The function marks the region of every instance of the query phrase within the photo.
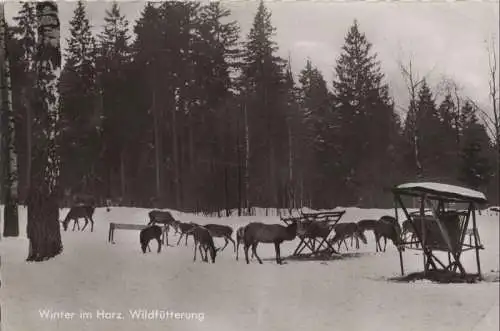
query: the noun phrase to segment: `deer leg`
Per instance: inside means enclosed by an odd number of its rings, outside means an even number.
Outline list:
[[[238,239],[237,241],[236,248],[235,247],[236,253],[236,261],[238,261],[239,247],[240,243]]]
[[[379,250],[379,245],[380,247],[379,240],[380,238],[378,234],[376,232],[375,234],[376,250],[377,253]]]
[[[384,237],[384,248],[383,252],[386,252],[387,239],[384,235],[383,239]]]
[[[150,240],[148,240],[147,245],[148,251],[151,252],[151,250],[149,244]]]
[[[230,237],[226,238],[231,241],[233,245],[234,250],[236,251],[236,244],[234,240]]]
[[[188,234],[186,234],[185,237],[185,246],[187,246]]]
[[[90,215],[89,219],[91,223],[91,232],[93,232],[94,221],[92,217]]]
[[[203,260],[207,263],[209,263],[208,256],[208,252],[209,248],[208,246],[204,246],[205,259]]]
[[[225,246],[227,246],[229,241],[228,241],[227,237],[224,237],[225,243],[225,245],[219,250],[222,251],[227,247]]]
[[[161,237],[160,237],[156,238],[156,239],[158,243],[158,248],[157,253],[160,253],[161,251],[161,245],[162,245],[161,241]]]
[[[85,222],[84,226],[81,231],[84,231],[89,222],[88,218],[86,217],[84,217]]]
[[[198,244],[196,240],[195,239],[194,248],[194,255],[193,262],[197,261],[196,260],[196,254],[197,246]]]
[[[204,253],[204,248],[202,244],[200,243],[199,242],[198,247],[199,251],[203,262],[207,262],[206,252],[206,250],[204,255],[203,251]]]
[[[277,264],[281,264],[280,248],[280,244],[278,243],[274,243],[275,247],[276,260]]]
[[[73,225],[72,231],[76,230],[75,229],[75,226],[78,224],[79,225],[77,222],[77,220],[73,219],[74,224]],[[79,227],[78,225],[78,229],[79,231]],[[470,239],[470,236],[469,237]]]
[[[248,253],[249,246],[246,242],[244,245],[244,249],[245,255],[246,263],[249,264]]]
[[[252,243],[252,250],[255,256],[258,260],[260,264],[263,264],[262,260],[260,258],[257,254],[256,247],[257,249],[258,243],[254,243],[253,245]]]
[[[182,232],[181,233],[181,234],[178,240],[177,245],[178,246],[182,238],[185,234]]]

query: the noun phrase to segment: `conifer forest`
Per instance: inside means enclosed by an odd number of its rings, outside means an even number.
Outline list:
[[[2,33],[6,59],[2,64],[1,152],[2,200],[5,205],[27,204],[29,208],[42,208],[41,214],[55,212],[54,206],[70,206],[76,195],[92,196],[96,204],[103,205],[106,200],[118,205],[176,209],[189,212],[247,211],[252,207],[282,208],[354,206],[373,208],[389,208],[393,198],[386,192],[396,184],[421,179],[460,185],[483,191],[493,203],[498,204],[499,135],[496,54],[491,48],[490,77],[486,71],[483,79],[489,83],[490,109],[484,109],[448,80],[439,91],[412,70],[411,59],[399,65],[406,84],[407,106],[400,110],[393,100],[391,88],[373,45],[363,31],[363,22],[354,20],[350,26],[339,26],[345,33],[344,43],[331,63],[333,74],[321,72],[310,59],[298,73],[291,70],[292,59],[279,57],[271,12],[262,1],[258,7],[249,34],[244,34],[223,2],[146,2],[138,20],[131,22],[122,13],[118,2],[109,2],[102,31],[95,33],[86,10],[88,3],[79,0],[75,4],[65,48],[42,39],[51,38],[35,2],[23,2],[12,23],[4,24]],[[36,204],[37,199],[47,198],[50,203]]]

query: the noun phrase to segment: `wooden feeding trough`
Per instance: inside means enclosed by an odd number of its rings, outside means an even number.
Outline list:
[[[341,217],[345,214],[345,210],[343,211],[337,211],[313,213],[301,213],[301,216],[292,218],[285,218],[281,220],[288,225],[293,221],[298,221],[306,225],[307,231],[302,235],[298,235],[300,241],[293,254],[291,255],[296,256],[302,254],[308,254],[313,255],[325,252],[330,252],[330,254],[336,253],[336,251],[327,239],[337,223],[340,221]],[[310,252],[303,253],[306,248]]]
[[[411,247],[416,241],[405,241],[404,237],[401,245],[408,249],[423,250],[424,266],[424,276],[431,270],[456,272],[458,268],[462,276],[467,275],[460,260],[462,253],[469,250],[475,250],[478,276],[481,277],[481,272],[479,252],[483,247],[479,242],[476,218],[477,205],[486,203],[487,199],[483,193],[462,187],[432,182],[402,184],[392,189],[394,195],[396,220],[398,216],[398,208],[402,209],[406,217],[411,223],[419,248]],[[414,197],[419,201],[419,211],[410,213],[403,202],[403,197]],[[469,224],[472,218],[472,233],[474,233],[474,243],[465,244],[465,239]],[[442,261],[435,255],[436,251],[446,252],[448,256],[448,263]],[[463,203],[468,208],[460,210],[454,210],[450,207]],[[404,276],[403,259],[401,249],[400,252],[401,272]]]

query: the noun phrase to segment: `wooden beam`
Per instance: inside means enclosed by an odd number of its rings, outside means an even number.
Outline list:
[[[476,236],[474,233],[474,243],[476,247],[476,255],[477,267],[479,279],[482,279],[480,262],[478,241]],[[471,202],[472,210],[473,225],[473,229],[476,233],[477,230],[476,217],[475,209],[476,211],[475,204]]]

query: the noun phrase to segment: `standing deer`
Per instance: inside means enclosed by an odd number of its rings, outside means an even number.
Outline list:
[[[351,238],[351,244],[352,246],[353,237],[356,241],[356,248],[359,249],[359,238],[365,244],[367,244],[367,240],[364,234],[364,231],[359,227],[357,223],[349,222],[351,223],[341,223],[337,224],[334,228],[335,232],[335,236],[331,239],[331,243],[338,243],[338,248],[339,250],[343,241],[347,249],[346,239]]]
[[[148,225],[163,224],[166,230],[165,235],[166,244],[168,247],[168,231],[169,233],[171,226],[175,231],[175,233],[178,233],[178,223],[173,217],[170,212],[167,211],[153,210],[148,213],[149,219],[150,220],[148,224]]]
[[[185,236],[185,243],[186,247],[187,245],[188,236],[193,235],[192,232],[190,232],[194,227],[199,226],[198,224],[190,222],[189,223],[185,223],[178,221],[178,227],[179,231],[181,234],[178,240],[177,245],[178,246],[183,236]]]
[[[402,246],[401,233],[398,227],[389,222],[387,222],[380,220],[377,225],[375,230],[376,248],[376,252],[382,251],[380,243],[380,238],[384,238],[385,243],[383,251],[385,252],[386,250],[387,239],[390,239],[393,243],[399,250],[404,251],[404,246]]]
[[[78,218],[85,218],[85,223],[81,231],[84,231],[90,220],[91,224],[91,232],[93,232],[94,221],[92,217],[95,211],[95,207],[88,205],[79,205],[72,207],[68,213],[63,221],[61,221],[64,231],[66,231],[70,221],[73,219],[74,223],[72,231],[74,231],[76,225],[78,228],[79,231],[80,229]]]
[[[158,248],[157,252],[160,253],[161,251],[161,240],[162,230],[159,226],[155,225],[152,225],[145,228],[140,231],[140,242],[141,248],[144,254],[146,253],[146,247],[150,252],[151,250],[149,244],[150,240],[155,239],[157,240],[158,244]]]
[[[416,238],[417,238],[416,235],[414,227],[411,221],[409,220],[405,220],[402,224],[402,235],[401,233],[402,239],[406,239],[409,235],[410,238],[408,239],[413,243]],[[417,248],[419,245],[419,243],[417,242],[415,242]],[[412,246],[414,244],[409,244]]]
[[[243,227],[238,228],[236,232],[236,258],[237,262],[239,260],[238,256],[239,252],[239,246],[241,243],[244,247],[244,234],[246,226],[241,226]],[[255,256],[252,250],[252,253],[251,258],[253,259]]]
[[[387,216],[382,216],[379,220],[379,221],[389,223],[393,225],[400,234],[402,231],[401,227],[398,221],[394,217],[385,215]]]
[[[219,238],[224,238],[225,242],[225,244],[220,251],[223,251],[228,244],[230,240],[233,244],[234,251],[236,252],[236,245],[232,237],[233,230],[232,227],[223,225],[213,224],[207,224],[203,226],[203,227],[209,230],[212,236],[212,237]]]
[[[196,252],[198,247],[202,260],[208,263],[208,250],[210,250],[211,259],[212,263],[215,263],[216,254],[217,250],[215,247],[213,239],[211,233],[208,229],[203,226],[196,225],[185,233],[193,235],[194,241],[194,255],[193,262],[196,261]],[[205,252],[205,256],[203,256],[203,251]]]
[[[244,233],[244,246],[246,262],[249,265],[248,252],[249,247],[252,246],[252,252],[261,264],[263,263],[257,253],[256,249],[259,243],[274,243],[276,256],[276,260],[277,264],[282,264],[280,253],[280,244],[284,241],[289,241],[295,239],[297,232],[297,221],[293,221],[290,225],[286,226],[278,224],[265,224],[258,222],[249,223],[246,227]]]
[[[177,234],[178,232],[178,224],[169,211],[152,210],[148,214],[150,222],[149,221],[148,225],[160,224],[165,225],[169,230],[171,226],[175,231]]]

